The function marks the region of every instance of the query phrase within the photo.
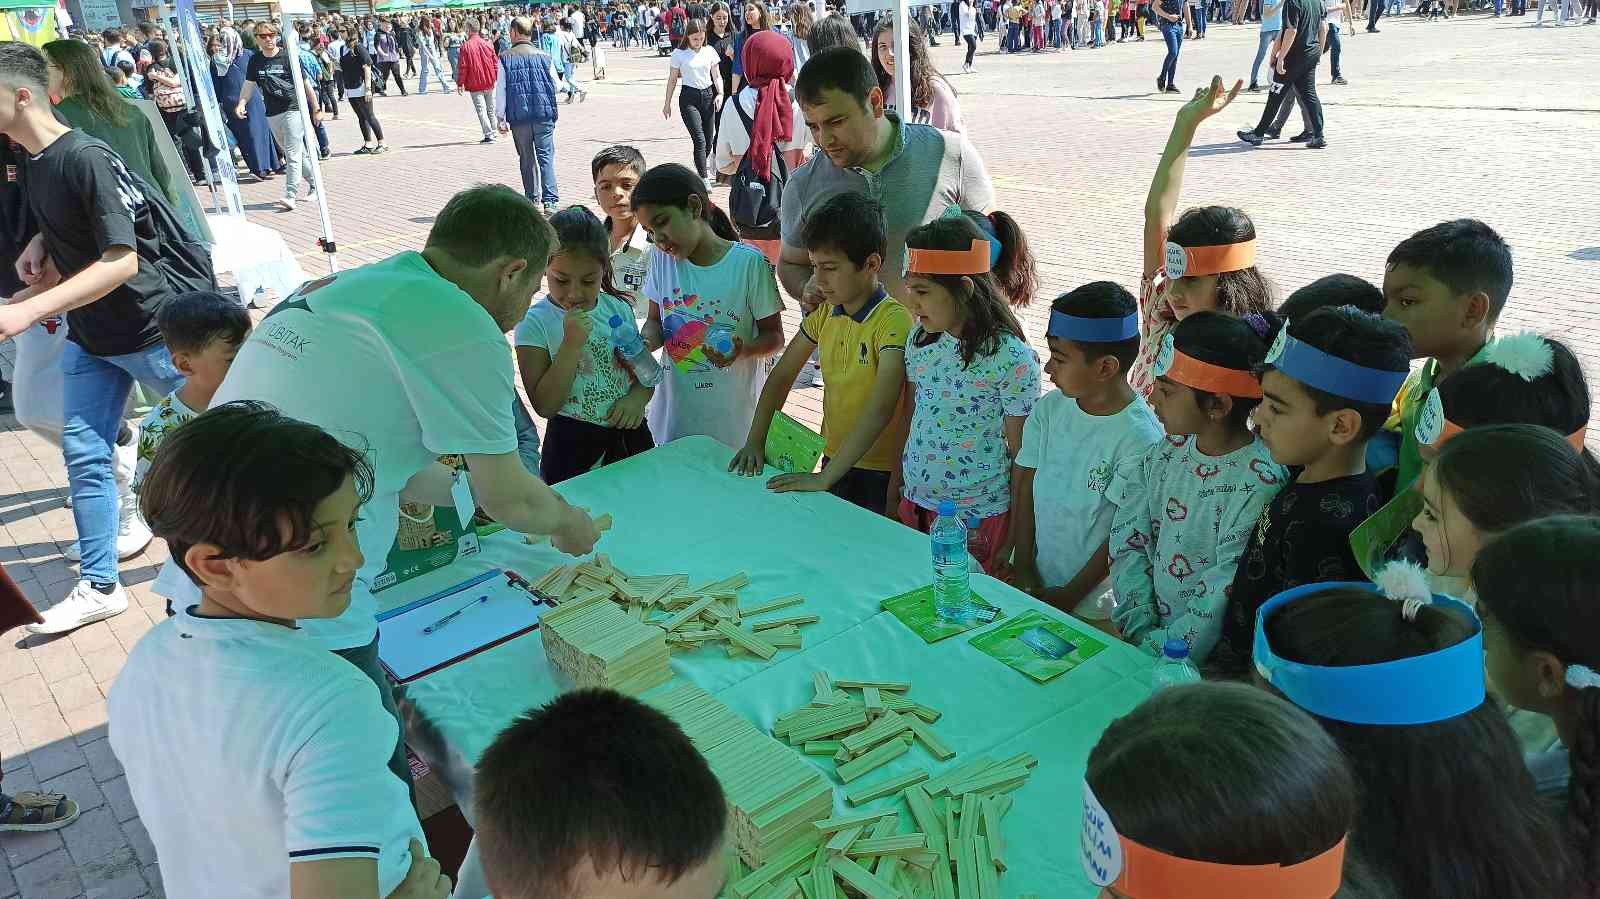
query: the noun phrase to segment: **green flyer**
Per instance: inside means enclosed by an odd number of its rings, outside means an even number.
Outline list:
[[[814,472],[825,448],[824,438],[785,413],[779,411],[774,417],[766,439],[764,458],[765,463],[788,473],[809,473]]]
[[[1105,649],[1106,645],[1098,639],[1037,611],[1028,611],[1001,625],[971,639],[970,644],[1038,682],[1043,683],[1078,666]]]
[[[1355,560],[1370,580],[1378,569],[1382,566],[1389,550],[1407,530],[1422,508],[1422,496],[1417,490],[1404,489],[1351,532],[1349,539]]]
[[[971,595],[973,601],[979,608],[993,611],[993,615],[983,614],[968,622],[951,622],[939,618],[934,609],[932,584],[883,601],[879,607],[889,612],[929,644],[981,627],[1004,618],[1004,613],[990,604],[975,592]]]

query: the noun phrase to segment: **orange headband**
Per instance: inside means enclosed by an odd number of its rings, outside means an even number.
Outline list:
[[[1154,366],[1155,374],[1194,389],[1241,398],[1263,398],[1260,382],[1253,373],[1204,362],[1176,350],[1170,331],[1163,339],[1161,349]]]
[[[1230,865],[1186,859],[1164,854],[1119,835],[1123,854],[1122,873],[1111,886],[1120,893],[1138,899],[1289,899],[1329,899],[1340,890],[1347,837],[1323,853],[1293,865]]]
[[[1168,278],[1174,280],[1187,276],[1203,276],[1247,269],[1255,264],[1256,254],[1256,241],[1252,239],[1238,243],[1197,247],[1183,247],[1170,241],[1166,243],[1165,270]]]
[[[987,273],[992,270],[990,245],[988,241],[974,239],[967,250],[947,250],[908,248],[905,263],[904,274],[951,275],[975,275]]]
[[[1445,416],[1439,391],[1434,387],[1425,397],[1412,433],[1418,444],[1437,451],[1447,442],[1466,429]],[[1566,441],[1581,455],[1586,449],[1587,426],[1583,426],[1565,437]]]
[[[1448,419],[1444,419],[1440,433],[1436,440],[1429,446],[1435,450],[1440,448],[1448,441],[1466,429]],[[1580,454],[1585,451],[1587,427],[1585,425],[1566,437],[1566,441]]]

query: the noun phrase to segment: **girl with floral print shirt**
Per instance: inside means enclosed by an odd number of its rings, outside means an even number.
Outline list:
[[[1146,198],[1143,263],[1139,295],[1142,330],[1141,352],[1129,371],[1129,385],[1148,400],[1156,380],[1151,370],[1166,335],[1186,316],[1201,311],[1215,311],[1234,316],[1269,312],[1273,307],[1272,286],[1255,266],[1255,228],[1243,210],[1222,206],[1191,207],[1173,222],[1189,147],[1200,124],[1226,107],[1240,91],[1242,80],[1226,91],[1219,76],[1208,87],[1197,90],[1194,98],[1180,108]]]
[[[902,463],[904,487],[899,516],[903,524],[928,532],[941,500],[952,500],[963,518],[980,520],[979,530],[992,550],[982,562],[987,570],[1007,556],[1014,456],[1020,447],[1024,423],[1040,393],[1040,366],[991,271],[1007,251],[963,214],[926,223],[908,234],[904,303],[916,322],[907,342],[906,371],[913,393],[914,411]]]

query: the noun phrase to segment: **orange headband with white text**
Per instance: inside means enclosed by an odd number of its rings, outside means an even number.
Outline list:
[[[987,273],[993,270],[990,241],[974,239],[967,250],[951,250],[908,248],[905,259],[904,274],[945,275],[975,275]]]
[[[1256,263],[1256,241],[1252,239],[1238,243],[1196,247],[1184,247],[1170,241],[1166,243],[1164,269],[1169,279],[1174,280],[1187,276],[1203,276],[1247,269]]]
[[[1419,444],[1436,451],[1466,428],[1446,418],[1442,408],[1442,400],[1436,387],[1426,397],[1414,430],[1414,435]],[[1579,428],[1565,438],[1575,451],[1581,454],[1586,450],[1587,426]]]
[[[1176,350],[1172,334],[1169,332],[1163,339],[1153,370],[1156,377],[1163,377],[1196,390],[1242,398],[1260,399],[1263,395],[1259,381],[1252,372],[1228,368],[1202,361]]]

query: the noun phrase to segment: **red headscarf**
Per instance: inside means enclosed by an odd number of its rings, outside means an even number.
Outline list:
[[[770,176],[774,143],[791,141],[793,134],[792,104],[786,83],[794,74],[793,50],[785,36],[770,30],[762,30],[751,35],[743,44],[742,75],[758,93],[748,153],[754,173],[763,180]]]

